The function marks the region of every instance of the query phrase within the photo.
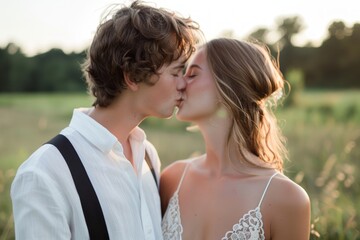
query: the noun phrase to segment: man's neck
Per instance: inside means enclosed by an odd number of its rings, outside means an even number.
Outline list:
[[[118,140],[121,144],[125,146],[131,133],[141,122],[144,118],[143,114],[138,113],[132,104],[127,101],[122,101],[118,100],[113,103],[107,107],[95,107],[93,111],[90,113],[90,117],[91,117],[96,121],[103,126],[113,134]]]

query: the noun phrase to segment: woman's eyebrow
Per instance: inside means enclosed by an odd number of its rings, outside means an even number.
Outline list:
[[[195,64],[191,64],[191,65],[186,66],[186,70],[193,68],[197,68],[201,70],[202,69],[199,65]]]
[[[199,65],[195,64],[193,64],[188,67],[190,68],[195,68],[202,69]]]

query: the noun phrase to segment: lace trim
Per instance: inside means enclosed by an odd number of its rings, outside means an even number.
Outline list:
[[[233,229],[232,231],[228,231],[225,235],[221,240],[259,240],[257,239],[263,240],[265,239],[264,232],[263,228],[262,215],[260,211],[260,207],[256,207],[255,209],[251,210],[242,217],[239,221],[240,222],[233,225]]]
[[[183,227],[182,227],[180,214],[179,203],[178,193],[176,192],[172,197],[169,202],[168,207],[165,213],[164,218],[162,222],[162,228],[163,238],[166,239],[176,240],[180,240],[182,239]]]

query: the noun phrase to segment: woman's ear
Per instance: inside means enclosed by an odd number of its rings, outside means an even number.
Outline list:
[[[137,91],[139,87],[138,85],[139,84],[131,80],[130,76],[128,75],[130,74],[124,74],[124,79],[126,84],[129,89],[133,91]]]

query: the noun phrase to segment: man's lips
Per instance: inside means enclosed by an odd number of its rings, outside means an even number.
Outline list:
[[[178,99],[176,102],[176,106],[179,107],[181,104],[183,100],[182,99]]]
[[[178,107],[181,105],[184,100],[184,98],[182,97],[179,98],[175,101],[177,102],[176,105]]]
[[[184,92],[180,91],[182,92],[179,92],[178,98],[176,100],[177,105],[176,103],[176,105],[177,107],[181,106],[185,99],[185,96]]]

